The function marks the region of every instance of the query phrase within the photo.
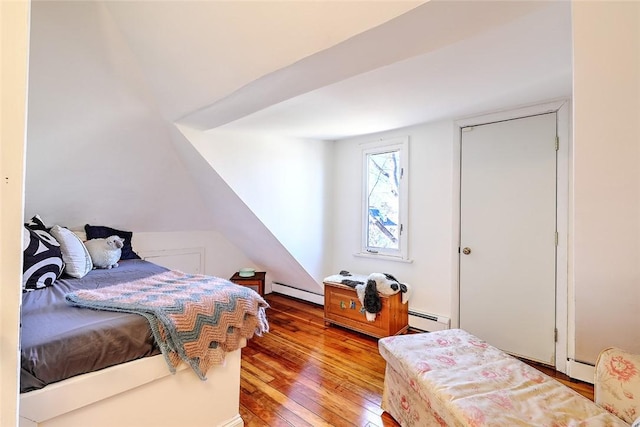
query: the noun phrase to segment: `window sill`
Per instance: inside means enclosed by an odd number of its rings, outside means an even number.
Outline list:
[[[400,257],[381,254],[375,254],[367,252],[359,252],[352,255],[357,257],[388,261],[406,263],[413,263],[413,259],[405,259]]]

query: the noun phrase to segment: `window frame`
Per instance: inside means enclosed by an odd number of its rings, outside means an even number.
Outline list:
[[[356,255],[402,261],[409,261],[408,244],[408,224],[409,166],[409,137],[405,136],[379,140],[379,141],[362,144],[361,151],[361,190],[362,194],[361,201],[361,245],[360,252]],[[399,151],[400,165],[401,170],[398,190],[399,198],[398,214],[400,225],[398,237],[398,249],[389,249],[373,247],[368,245],[369,216],[368,191],[368,155],[384,153],[391,151]]]

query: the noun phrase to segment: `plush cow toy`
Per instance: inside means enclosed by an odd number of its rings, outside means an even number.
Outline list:
[[[382,302],[378,294],[388,295],[392,295],[399,292],[403,292],[403,303],[407,303],[409,295],[409,288],[407,284],[399,282],[395,277],[387,273],[372,273],[367,278],[367,284],[359,284],[355,286],[356,292],[365,310],[365,315],[368,321],[374,321],[376,316],[382,309]]]

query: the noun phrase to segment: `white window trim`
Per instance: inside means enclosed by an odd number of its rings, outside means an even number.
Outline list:
[[[363,144],[361,150],[361,180],[361,210],[360,214],[361,222],[361,245],[360,252],[353,255],[360,257],[383,259],[393,261],[412,262],[409,260],[408,245],[408,233],[409,227],[408,222],[409,166],[409,136],[381,139],[377,141]],[[384,152],[390,150],[400,150],[400,166],[403,171],[400,183],[399,192],[399,218],[402,229],[399,238],[399,249],[391,251],[382,251],[374,253],[367,250],[367,233],[368,215],[367,192],[367,154]]]

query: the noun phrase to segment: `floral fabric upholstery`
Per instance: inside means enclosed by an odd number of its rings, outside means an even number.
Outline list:
[[[640,416],[640,355],[632,354],[617,348],[608,348],[601,352],[596,363],[594,391],[596,403],[630,424]]]
[[[387,362],[382,407],[403,426],[474,426],[548,426],[552,427],[587,426],[628,426],[624,422],[581,395],[535,369],[466,332],[458,329],[437,332],[387,337],[379,340],[379,351]]]

